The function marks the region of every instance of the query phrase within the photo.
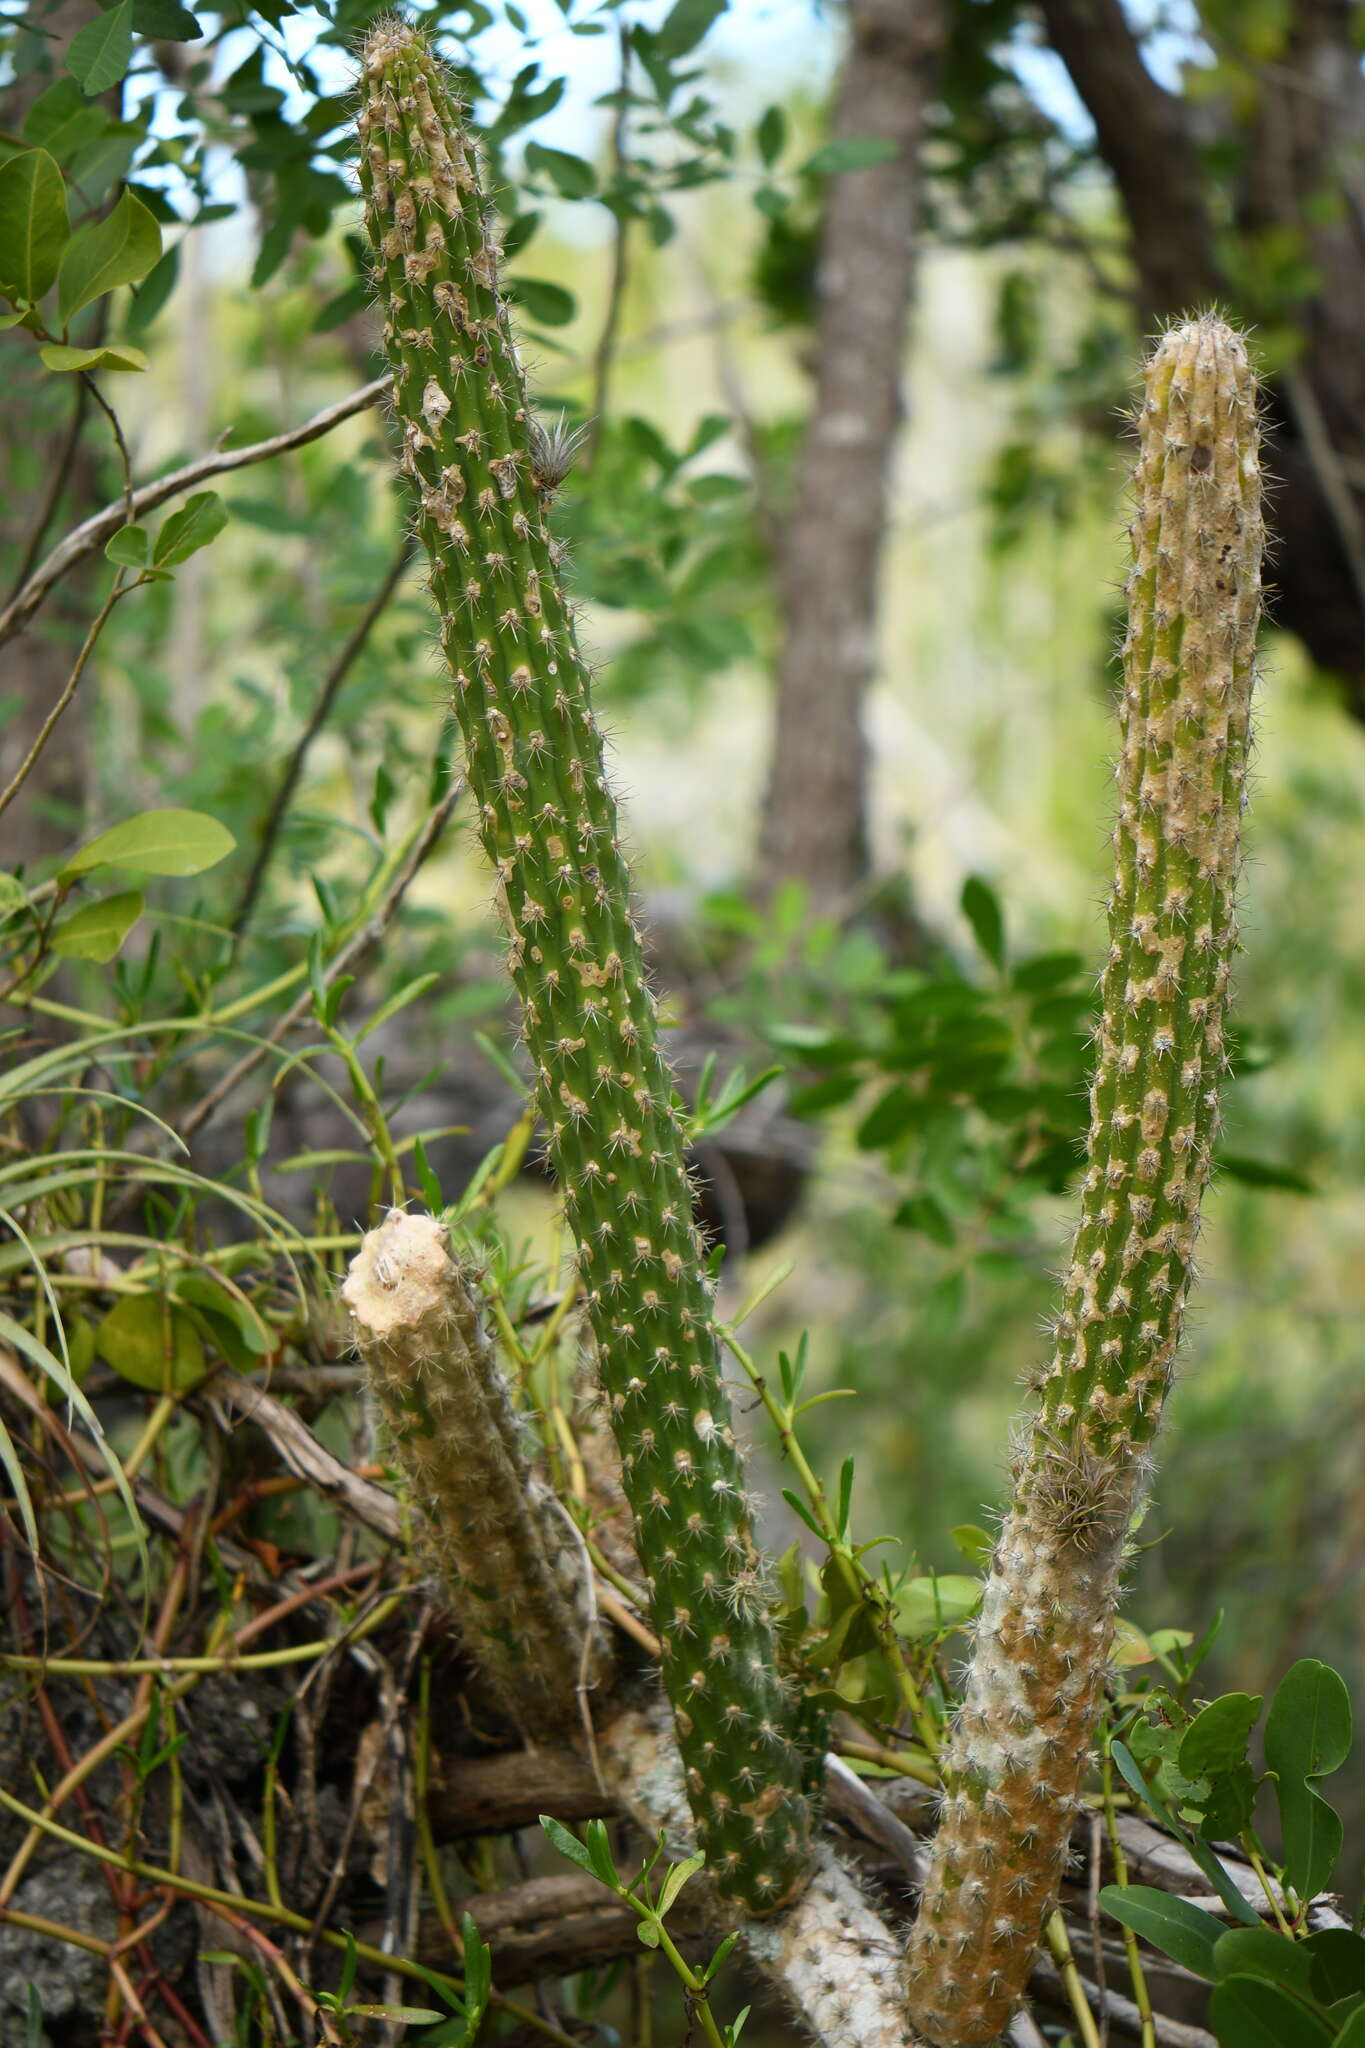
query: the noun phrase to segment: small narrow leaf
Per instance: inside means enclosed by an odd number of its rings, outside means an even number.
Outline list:
[[[1004,965],[1004,928],[1003,913],[996,892],[979,876],[970,876],[964,884],[961,896],[961,906],[982,952],[998,969]]]
[[[357,1046],[410,1004],[417,1000],[442,978],[439,972],[432,971],[419,976],[389,997],[377,1010],[355,1037],[353,1043]]]
[[[1227,1930],[1212,1914],[1177,1896],[1144,1885],[1108,1886],[1100,1890],[1099,1903],[1115,1919],[1193,1974],[1212,1982],[1217,1976],[1213,1960],[1215,1947]]]
[[[552,1817],[543,1814],[538,1817],[540,1826],[554,1847],[564,1856],[590,1874],[594,1874],[591,1854],[586,1846],[561,1823]]]
[[[872,137],[848,137],[831,141],[816,150],[800,167],[802,175],[814,176],[866,169],[890,160],[897,154],[898,146],[893,139]]]
[[[787,122],[785,112],[780,104],[774,103],[768,107],[755,128],[755,141],[761,160],[766,168],[771,168],[782,154],[787,139]]]
[[[665,1877],[658,1898],[656,1910],[661,1920],[668,1912],[686,1883],[703,1868],[706,1859],[700,1854],[696,1854],[670,1867]]]

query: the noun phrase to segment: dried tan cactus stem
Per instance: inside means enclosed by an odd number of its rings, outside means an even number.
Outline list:
[[[605,1676],[607,1645],[591,1613],[591,1583],[586,1554],[566,1513],[529,1464],[504,1375],[486,1333],[476,1285],[454,1262],[445,1228],[435,1218],[394,1210],[366,1236],[342,1290],[359,1351],[421,1520],[420,1539],[443,1586],[467,1644],[500,1700],[533,1737],[571,1741],[582,1718],[583,1693]]]

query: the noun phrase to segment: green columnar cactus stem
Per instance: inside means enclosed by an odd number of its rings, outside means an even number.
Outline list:
[[[365,1237],[342,1289],[356,1344],[423,1522],[421,1536],[471,1650],[502,1701],[534,1737],[561,1740],[581,1716],[583,1695],[606,1673],[606,1645],[588,1609],[589,1569],[583,1547],[552,1491],[530,1471],[519,1425],[471,1280],[453,1261],[446,1232],[436,1219],[395,1210]]]
[[[1241,338],[1209,316],[1168,333],[1148,365],[1140,438],[1123,672],[1116,862],[1081,1211],[1050,1363],[1037,1378],[1038,1402],[1016,1454],[1013,1498],[987,1580],[965,1695],[946,1755],[948,1790],[907,1964],[911,2012],[930,2040],[944,2048],[972,2048],[995,2037],[1017,2003],[1059,1882],[1102,1693],[1124,1542],[1172,1375],[1219,1108],[1224,1009],[1236,939],[1235,905],[1263,546],[1255,387]]]
[[[529,418],[472,143],[430,48],[407,25],[389,20],[371,32],[363,56],[360,166],[403,439],[402,465],[414,487],[484,846],[492,865],[542,1111],[565,1202],[663,1655],[663,1669],[703,1848],[722,1885],[755,1913],[775,1909],[800,1889],[809,1853],[808,1755],[798,1737],[798,1707],[778,1672],[763,1569],[754,1546],[673,1090],[660,1051],[611,790],[545,509],[562,474],[562,452]]]

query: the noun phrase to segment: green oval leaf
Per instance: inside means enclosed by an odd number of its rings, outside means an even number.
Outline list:
[[[1215,1976],[1221,1980],[1237,1975],[1261,1977],[1309,1998],[1313,1961],[1303,1945],[1266,1927],[1240,1927],[1224,1931],[1217,1943],[1213,1960]]]
[[[52,951],[60,958],[107,962],[116,955],[143,911],[144,899],[139,892],[121,892],[85,905],[55,926],[50,941]]]
[[[181,563],[216,538],[228,522],[228,512],[224,502],[212,491],[192,495],[183,507],[164,522],[157,536],[152,558],[156,567],[167,568]]]
[[[203,33],[201,24],[195,15],[179,4],[179,0],[133,0],[133,27],[137,34],[157,40],[190,41],[198,39]]]
[[[1339,2001],[1357,1994],[1365,1994],[1365,1937],[1347,1928],[1329,1928],[1312,1935],[1302,1943],[1303,1950],[1311,1958],[1313,1991],[1324,2002]]]
[[[898,144],[890,138],[866,137],[846,137],[826,143],[805,160],[800,167],[801,175],[814,176],[869,168],[888,161],[897,154]]]
[[[109,215],[78,230],[67,244],[58,270],[59,316],[65,325],[85,306],[121,285],[134,283],[147,274],[161,256],[161,231],[152,213],[133,193],[125,191]]]
[[[1179,1748],[1178,1762],[1181,1773],[1192,1779],[1229,1771],[1246,1761],[1249,1738],[1261,1708],[1263,1697],[1232,1692],[1211,1702],[1198,1714],[1185,1732]]]
[[[527,278],[508,279],[506,288],[509,296],[522,307],[528,317],[546,326],[565,326],[577,316],[577,302],[573,294],[561,286],[547,281]]]
[[[209,869],[231,852],[237,843],[225,826],[208,815],[188,810],[168,809],[144,813],[110,828],[77,853],[63,868],[61,878],[65,882],[101,866],[121,865],[142,873],[187,876]]]
[[[128,1382],[153,1392],[178,1391],[197,1383],[206,1370],[203,1345],[191,1318],[182,1311],[164,1309],[161,1301],[153,1295],[124,1296],[107,1314],[96,1331],[96,1349],[114,1371]]]
[[[1290,1668],[1278,1687],[1266,1721],[1265,1752],[1267,1767],[1274,1773],[1284,1841],[1285,1867],[1291,1884],[1302,1897],[1312,1897],[1327,1887],[1344,1838],[1341,1819],[1316,1788],[1316,1781],[1340,1768],[1350,1753],[1352,1728],[1350,1698],[1344,1682],[1334,1670],[1316,1659],[1302,1659]]]
[[[1333,2038],[1328,2023],[1307,2010],[1291,1994],[1260,1977],[1232,1976],[1217,1985],[1210,2000],[1209,2018],[1221,2048],[1319,2048]]]
[[[25,905],[28,900],[27,892],[22,883],[13,875],[5,871],[0,871],[0,916],[8,916]]]
[[[65,185],[58,164],[45,149],[37,148],[16,154],[0,166],[0,290],[13,299],[36,303],[53,284],[69,235]]]
[[[983,1583],[980,1578],[963,1575],[948,1574],[932,1577],[917,1577],[902,1583],[896,1597],[897,1622],[901,1632],[910,1637],[920,1636],[959,1624],[974,1612],[981,1598]]]
[[[999,899],[994,890],[979,876],[970,876],[964,884],[961,895],[961,908],[972,929],[979,948],[997,968],[1002,968],[1004,960],[1004,919]]]
[[[86,24],[73,38],[67,54],[67,65],[86,93],[93,97],[118,83],[126,73],[132,57],[134,0],[120,0],[118,4]]]
[[[137,524],[120,527],[106,544],[104,551],[107,559],[119,565],[140,569],[150,562],[150,538],[146,528]]]
[[[1098,1902],[1110,1915],[1180,1965],[1208,1981],[1215,1980],[1214,1949],[1226,1930],[1213,1915],[1185,1900],[1152,1887],[1140,1885],[1110,1886],[1101,1889]]]
[[[1219,1151],[1216,1158],[1217,1169],[1221,1174],[1251,1186],[1309,1195],[1317,1193],[1315,1184],[1293,1168],[1281,1164],[1244,1155]]]
[[[550,179],[561,196],[573,200],[591,197],[597,193],[597,175],[591,163],[576,155],[535,142],[526,145],[525,159],[528,170],[543,171]]]
[[[64,344],[50,343],[42,346],[40,356],[45,366],[55,371],[73,372],[95,369],[124,372],[141,372],[149,368],[148,359],[141,350],[126,344],[113,344],[84,348]]]
[[[785,112],[780,104],[774,103],[768,107],[755,128],[755,141],[761,160],[766,168],[771,168],[782,154],[787,138],[787,120]]]
[[[64,76],[45,89],[33,103],[24,120],[22,134],[27,143],[46,149],[62,162],[101,135],[109,123],[102,108],[90,106],[73,77]]]

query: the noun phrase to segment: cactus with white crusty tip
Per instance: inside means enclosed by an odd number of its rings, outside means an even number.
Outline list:
[[[559,1177],[617,1440],[700,1840],[721,1886],[755,1913],[773,1910],[800,1890],[810,1855],[809,1757],[799,1734],[799,1704],[778,1671],[768,1594],[731,1424],[703,1249],[695,1228],[680,1113],[660,1048],[603,752],[546,511],[571,449],[532,422],[499,282],[498,252],[472,140],[439,66],[420,33],[393,19],[371,30],[361,63],[360,168],[402,440],[402,466],[413,487],[484,847],[492,864],[552,1159]]]
[[[592,1614],[590,1561],[572,1522],[548,1486],[531,1470],[506,1381],[488,1335],[475,1282],[454,1260],[445,1229],[435,1218],[393,1210],[364,1240],[342,1289],[356,1345],[422,1522],[419,1535],[471,1651],[502,1703],[534,1738],[562,1741],[581,1717],[585,1695],[607,1675],[606,1641]]]
[[[1059,1883],[1103,1691],[1121,1560],[1173,1370],[1215,1134],[1225,1060],[1223,1018],[1237,933],[1235,904],[1263,549],[1256,392],[1242,339],[1211,315],[1167,333],[1149,363],[1142,409],[1123,672],[1116,859],[1082,1202],[1052,1353],[1015,1458],[1013,1496],[987,1580],[963,1702],[947,1750],[945,1803],[906,1965],[913,2019],[938,2048],[972,2048],[995,2038],[1019,2000]]]

